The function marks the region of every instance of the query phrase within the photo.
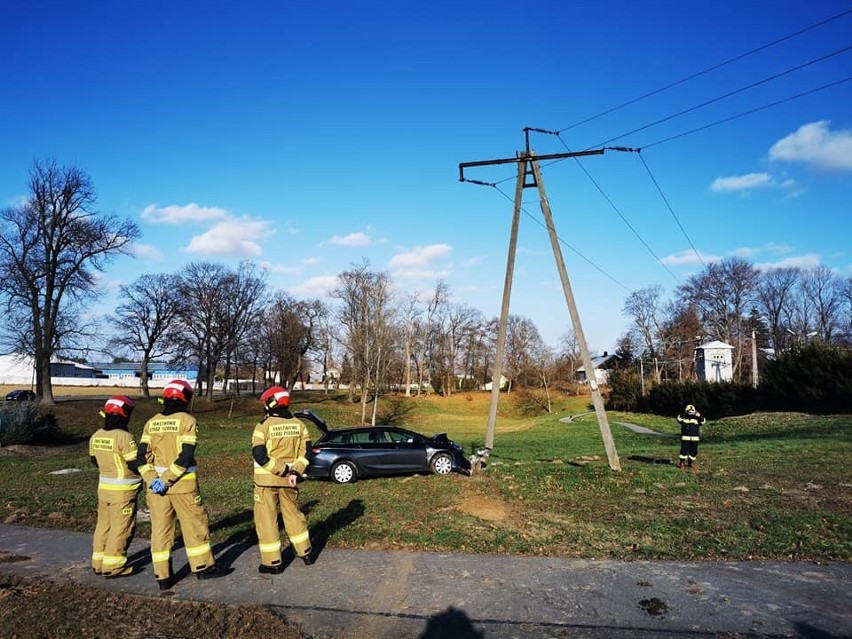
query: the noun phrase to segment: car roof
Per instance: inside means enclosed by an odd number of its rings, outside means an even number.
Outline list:
[[[325,435],[341,435],[358,433],[382,431],[393,431],[417,437],[424,437],[428,439],[425,435],[399,427],[391,425],[378,425],[376,426],[362,426],[337,428],[326,431]]]

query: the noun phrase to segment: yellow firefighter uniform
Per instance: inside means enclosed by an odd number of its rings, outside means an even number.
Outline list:
[[[298,490],[295,479],[304,472],[309,463],[306,457],[306,444],[310,436],[304,423],[290,414],[286,407],[282,412],[284,416],[271,414],[255,426],[252,438],[252,454],[254,461],[254,521],[258,537],[262,565],[261,572],[279,572],[282,565],[282,546],[278,524],[279,509],[283,518],[286,534],[296,554],[308,564],[313,563],[310,538],[305,517],[298,507]]]
[[[194,455],[197,439],[197,425],[195,417],[184,410],[169,412],[168,407],[145,423],[139,447],[140,459],[144,460],[138,468],[149,487],[146,496],[151,516],[151,548],[154,573],[161,587],[170,587],[172,578],[171,565],[171,551],[174,543],[176,519],[180,521],[182,537],[191,571],[197,574],[212,569],[215,565],[209,538],[208,514],[202,505],[197,480],[197,471]],[[167,488],[166,494],[155,494],[150,487],[158,478]]]
[[[93,537],[92,567],[95,573],[113,576],[120,572],[127,562],[126,551],[134,535],[138,492],[141,486],[141,478],[136,471],[137,446],[132,434],[120,428],[105,429],[101,428],[92,435],[89,441],[89,453],[99,470],[97,522]]]

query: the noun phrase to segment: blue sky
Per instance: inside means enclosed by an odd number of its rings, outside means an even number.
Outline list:
[[[271,287],[322,299],[338,273],[367,259],[374,269],[390,272],[401,291],[432,290],[440,277],[450,285],[454,298],[495,317],[500,311],[516,173],[514,165],[468,169],[466,177],[499,184],[497,189],[458,182],[458,163],[512,157],[524,147],[524,126],[560,131],[560,136],[533,134],[531,145],[538,154],[620,145],[643,148],[641,155],[615,152],[545,165],[544,180],[589,346],[594,351],[612,350],[628,324],[620,310],[629,291],[660,283],[668,293],[711,260],[740,255],[760,266],[826,264],[844,277],[852,276],[852,81],[813,91],[852,76],[851,1],[667,1],[417,2],[33,2],[0,8],[0,145],[0,205],[14,205],[23,197],[32,160],[49,158],[86,169],[96,185],[99,209],[134,219],[143,231],[133,259],[119,258],[103,276],[110,291],[144,273],[175,272],[191,260],[254,261],[268,269]],[[552,346],[571,324],[534,189],[525,189],[511,311],[532,319]],[[633,100],[843,13],[842,17],[643,99]]]

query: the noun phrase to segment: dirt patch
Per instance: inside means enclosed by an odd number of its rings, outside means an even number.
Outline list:
[[[27,458],[57,455],[67,452],[69,448],[72,448],[76,445],[56,445],[46,446],[15,444],[0,447],[0,456],[21,457]]]
[[[478,518],[496,523],[502,523],[506,522],[511,511],[503,501],[488,497],[476,495],[466,497],[460,504],[456,505],[457,509],[466,514],[472,515]]]
[[[195,639],[199,637],[224,637],[244,639],[302,639],[302,634],[268,609],[258,606],[237,606],[153,598],[101,590],[77,584],[54,582],[46,579],[26,578],[0,573],[0,636],[12,639],[34,639],[46,637],[77,637],[113,639],[120,637],[131,639]]]

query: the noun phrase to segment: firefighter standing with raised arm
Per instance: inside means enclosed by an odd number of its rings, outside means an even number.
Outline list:
[[[128,424],[135,403],[126,396],[113,396],[107,400],[100,413],[104,420],[103,426],[92,435],[89,441],[89,456],[99,470],[97,523],[94,531],[93,540],[92,568],[96,574],[111,578],[133,575],[133,567],[126,565],[126,553],[134,534],[137,506],[137,497],[142,481],[138,473],[137,446],[134,437],[128,430]]]
[[[139,445],[140,472],[149,486],[146,495],[151,517],[151,548],[154,573],[160,590],[169,590],[174,582],[171,560],[177,518],[180,523],[182,536],[191,571],[200,579],[218,577],[226,574],[216,566],[209,539],[208,514],[202,505],[197,480],[197,470],[194,456],[197,440],[197,422],[188,410],[193,391],[189,383],[183,380],[173,380],[163,388],[163,410],[146,422]]]
[[[678,415],[677,420],[681,427],[681,444],[678,464],[678,468],[695,468],[698,451],[698,446],[700,439],[700,426],[705,423],[705,419],[696,409],[694,405],[690,404],[685,407],[684,413]]]
[[[288,391],[277,385],[265,390],[261,397],[266,416],[255,428],[252,437],[252,455],[254,462],[254,520],[259,542],[261,561],[259,572],[266,574],[280,574],[284,568],[282,561],[282,546],[278,524],[278,512],[282,515],[287,536],[297,556],[301,557],[306,565],[314,563],[310,539],[305,517],[298,507],[298,478],[307,469],[306,447],[309,436],[306,426],[289,411],[290,398]]]

